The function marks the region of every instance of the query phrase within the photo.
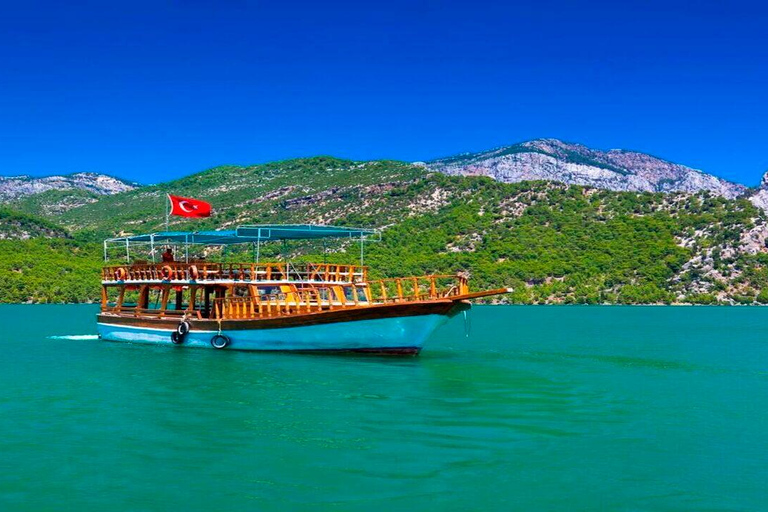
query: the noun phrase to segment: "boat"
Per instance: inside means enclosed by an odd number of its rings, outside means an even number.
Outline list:
[[[371,279],[363,258],[365,243],[381,241],[381,230],[317,225],[247,225],[231,230],[185,232],[169,231],[112,238],[104,241],[105,265],[102,270],[101,308],[97,318],[98,334],[102,340],[256,351],[355,352],[383,354],[418,354],[433,331],[448,319],[469,309],[472,299],[511,292],[508,288],[470,292],[467,273]],[[269,242],[322,241],[324,249],[328,239],[340,240],[346,255],[351,244],[360,244],[360,260],[354,264],[293,262],[286,258],[276,262],[262,262],[261,254]],[[238,255],[252,253],[251,262],[230,262],[233,245]],[[206,259],[218,248],[231,253],[217,262]],[[120,262],[110,262],[110,255],[121,250]],[[164,247],[163,261],[156,261],[158,252]]]

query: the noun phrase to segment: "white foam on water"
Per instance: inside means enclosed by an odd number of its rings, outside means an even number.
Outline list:
[[[98,335],[59,335],[55,336],[49,336],[48,339],[72,340],[84,340],[88,341],[93,340],[97,340],[99,339]]]

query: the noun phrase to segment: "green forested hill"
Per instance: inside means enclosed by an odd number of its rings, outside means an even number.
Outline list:
[[[37,216],[26,213],[5,208],[0,208],[0,240],[23,240],[33,238],[65,238],[69,236],[66,230],[60,226],[52,222]]]
[[[100,197],[106,197],[87,190],[77,189],[71,189],[67,190],[49,190],[37,194],[29,195],[13,201],[9,203],[8,207],[17,211],[58,220],[59,216],[67,210],[81,206],[88,203],[97,201]]]
[[[65,226],[74,239],[68,241],[32,240],[0,246],[0,301],[68,301],[97,299],[100,238],[120,232],[147,232],[162,228],[166,193],[193,196],[213,202],[216,214],[209,219],[189,221],[173,219],[172,229],[209,229],[249,223],[294,222],[353,225],[385,228],[382,242],[368,245],[366,259],[374,274],[386,276],[469,270],[474,287],[514,286],[516,292],[505,299],[525,303],[654,303],[683,302],[768,303],[768,295],[761,292],[768,279],[765,243],[768,231],[765,214],[745,200],[727,200],[702,193],[693,195],[614,192],[543,182],[504,184],[480,177],[452,177],[427,172],[423,167],[396,162],[352,162],[323,156],[248,167],[224,166],[172,182],[97,199],[60,212],[44,203],[62,199],[53,195],[36,199],[36,208],[51,221]],[[332,259],[356,261],[357,248],[343,248]]]
[[[162,228],[167,194],[190,196],[209,201],[214,205],[216,215],[208,219],[190,221],[180,218],[172,218],[172,229],[210,229],[248,222],[281,219],[285,221],[300,219],[306,202],[319,198],[322,203],[333,204],[346,201],[350,194],[374,195],[377,188],[392,183],[403,183],[422,177],[424,173],[422,169],[408,164],[387,161],[355,162],[326,157],[318,157],[246,167],[226,166],[216,168],[175,181],[102,198],[97,202],[69,210],[56,219],[73,230],[90,230],[102,235],[122,231],[149,231]]]

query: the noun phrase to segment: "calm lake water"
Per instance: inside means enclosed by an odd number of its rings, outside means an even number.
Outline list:
[[[87,338],[54,339],[49,336],[94,334],[94,306],[2,306],[0,377],[0,510],[537,510],[767,510],[768,504],[768,308],[718,307],[479,307],[470,312],[470,338],[460,317],[440,329],[417,359],[246,353],[103,342]]]

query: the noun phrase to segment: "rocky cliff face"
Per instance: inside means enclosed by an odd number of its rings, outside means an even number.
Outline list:
[[[749,196],[749,200],[757,207],[767,212],[768,212],[768,171],[763,176],[760,184],[758,188]]]
[[[727,181],[694,169],[660,159],[644,153],[622,150],[597,151],[579,144],[567,143],[556,139],[539,139],[480,153],[464,154],[425,163],[429,169],[452,175],[483,175],[508,183],[530,180],[547,180],[619,191],[672,192],[697,192],[705,190],[730,199],[744,194],[748,190],[745,186]]]
[[[137,185],[106,175],[95,173],[78,173],[70,175],[37,178],[26,176],[0,177],[0,202],[13,201],[28,196],[52,190],[82,190],[101,195],[110,195],[131,190],[137,187]]]

